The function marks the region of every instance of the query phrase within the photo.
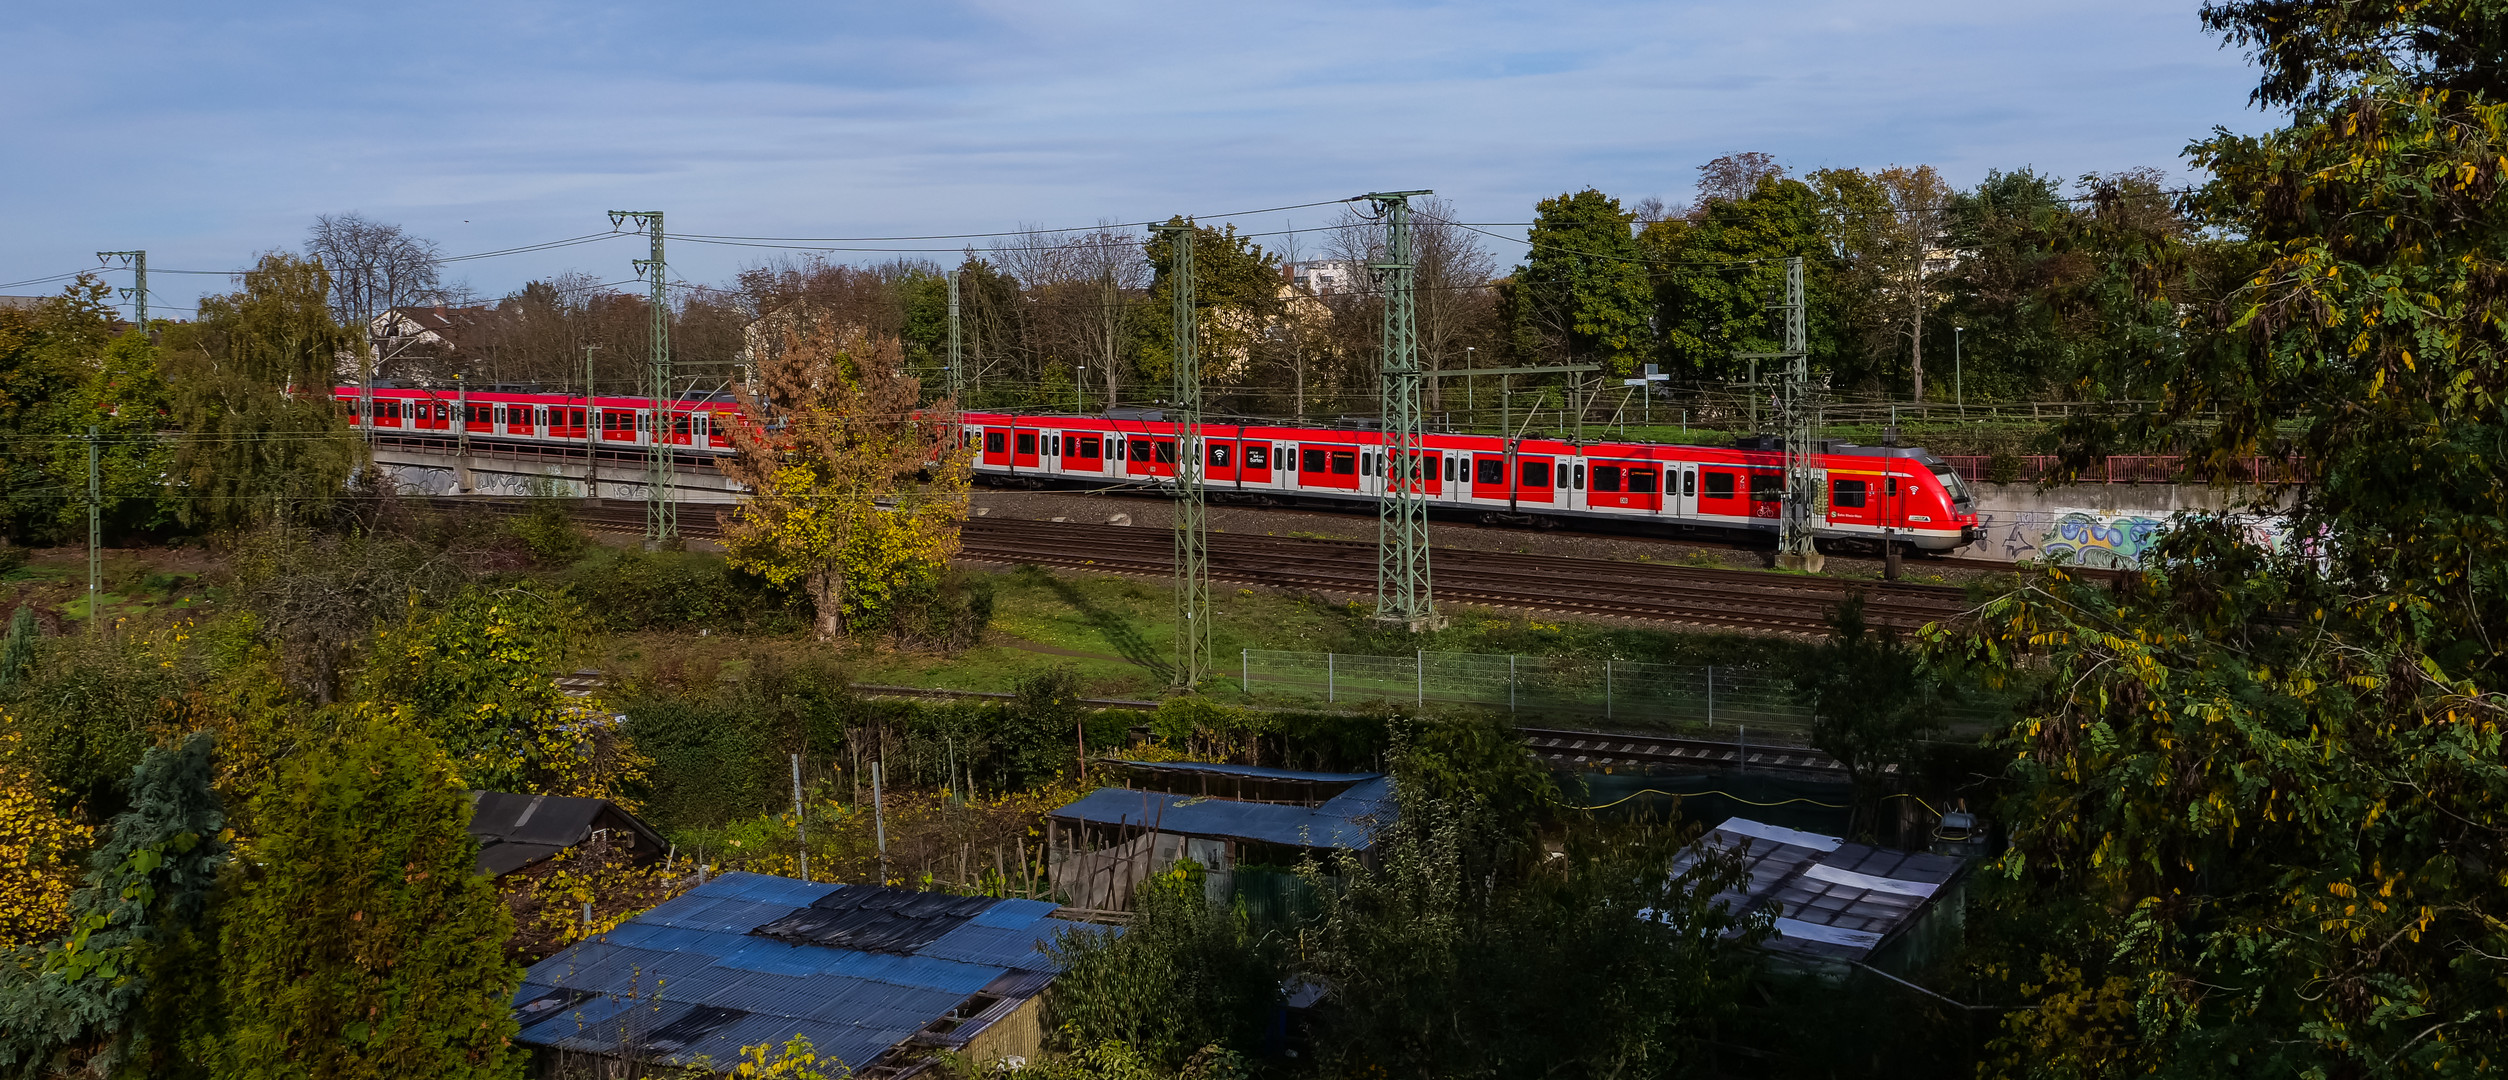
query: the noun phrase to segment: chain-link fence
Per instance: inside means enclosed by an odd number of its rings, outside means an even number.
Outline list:
[[[1684,666],[1572,657],[1422,652],[1407,657],[1247,649],[1241,652],[1242,680],[1249,694],[1329,705],[1387,702],[1400,704],[1464,706],[1508,711],[1530,727],[1553,722],[1601,723],[1608,726],[1728,737],[1745,728],[1755,742],[1803,744],[1809,737],[1810,711],[1799,702],[1789,679],[1749,668]]]
[[[1789,676],[1757,668],[1677,665],[1570,657],[1430,652],[1396,656],[1242,649],[1240,675],[1249,696],[1337,707],[1375,702],[1469,707],[1509,712],[1524,726],[1577,725],[1722,739],[1744,736],[1754,743],[1808,746],[1813,715]],[[2002,697],[1972,690],[1931,706],[1952,739],[1969,739],[2010,717],[2010,703]]]

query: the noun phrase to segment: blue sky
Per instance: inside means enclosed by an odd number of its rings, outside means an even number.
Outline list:
[[[2242,59],[2199,32],[2193,0],[1954,0],[1731,2],[1157,4],[1136,2],[438,4],[140,3],[18,7],[0,44],[0,283],[92,266],[96,249],[146,248],[156,269],[226,270],[269,248],[297,248],[316,213],[359,210],[466,254],[607,230],[606,209],[666,209],[671,232],[808,237],[959,233],[1226,212],[1332,199],[1377,189],[1434,188],[1472,221],[1523,222],[1534,200],[1589,185],[1625,198],[1687,199],[1699,164],[1727,151],[1764,150],[1794,169],[1932,163],[1957,185],[2022,165],[2063,176],[2149,165],[2180,173],[2179,150],[2217,125],[2252,131],[2270,122],[2244,104],[2251,77]],[[625,280],[641,244],[622,240],[451,266],[448,276],[491,295],[570,268]],[[674,277],[720,281],[767,251],[676,243]],[[159,307],[181,310],[224,279],[163,275],[151,284]],[[1330,209],[1242,218],[1253,231],[1323,224]]]

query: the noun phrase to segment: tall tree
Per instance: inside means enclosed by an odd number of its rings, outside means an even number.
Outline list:
[[[920,382],[904,372],[903,354],[894,338],[875,338],[855,329],[822,325],[792,333],[781,348],[757,365],[757,392],[737,392],[751,424],[734,429],[735,454],[725,471],[750,492],[726,518],[724,538],[732,562],[781,587],[799,586],[810,599],[822,639],[839,637],[851,622],[877,619],[900,591],[941,572],[956,549],[965,513],[971,447],[962,444],[954,401],[922,404]]]
[[[2150,357],[2141,374],[2164,395],[2158,407],[2069,431],[2077,447],[2166,430],[2193,443],[2200,474],[2225,481],[2254,453],[2304,454],[2308,478],[2280,493],[2296,545],[2273,551],[2231,521],[2181,522],[2164,539],[2157,568],[2109,590],[2056,579],[2000,601],[1963,648],[1973,659],[2043,667],[2053,687],[2004,742],[2018,756],[2012,851],[1999,871],[2020,883],[2014,908],[2083,911],[2080,920],[2037,941],[2029,1005],[2005,1021],[2012,1069],[2043,1075],[2480,1076],[2508,1053],[2508,894],[2498,875],[2508,863],[2508,668],[2496,643],[2508,639],[2508,436],[2508,199],[2508,107],[2458,70],[2372,73],[2300,86],[2269,56],[2262,96],[2298,95],[2289,126],[2259,137],[2217,134],[2192,152],[2210,178],[2186,203],[2198,225],[2232,238],[2224,275],[2182,274],[2183,248],[2156,243],[2121,261],[2119,277],[2189,321],[2183,353]],[[2475,5],[2291,5],[2216,7],[2235,40],[2288,40],[2295,56],[2343,54],[2369,31],[2406,40]],[[2432,50],[2496,49],[2496,19]]]
[[[1784,259],[1800,256],[1806,260],[1807,343],[1814,366],[1850,379],[1863,375],[1850,365],[1840,342],[1836,265],[1818,193],[1805,183],[1772,173],[1763,175],[1756,190],[1746,198],[1707,200],[1691,219],[1668,219],[1648,228],[1643,244],[1657,273],[1654,295],[1663,332],[1661,354],[1673,370],[1703,378],[1731,378],[1745,370],[1748,362],[1733,358],[1737,352],[1772,352],[1783,346]]]
[[[1529,254],[1512,276],[1508,315],[1516,353],[1526,359],[1552,359],[1601,364],[1609,376],[1626,375],[1653,349],[1646,260],[1630,226],[1634,218],[1613,198],[1591,189],[1540,201],[1528,239]]]
[[[335,322],[328,306],[329,276],[318,262],[272,252],[243,274],[241,291],[202,299],[199,322],[168,331],[164,367],[173,392],[173,417],[182,432],[170,473],[183,522],[217,529],[257,521],[317,519],[339,498],[363,456],[363,445],[339,417],[331,393],[338,357],[354,346],[355,336]]]
[[[1284,308],[1279,258],[1228,227],[1197,226],[1193,232],[1194,296],[1202,338],[1200,356],[1205,379],[1212,384],[1239,383],[1251,373],[1253,354],[1267,326]],[[1143,254],[1160,274],[1148,291],[1144,310],[1155,316],[1133,321],[1139,340],[1137,379],[1153,386],[1164,386],[1172,377],[1175,352],[1173,320],[1164,317],[1172,302],[1172,284],[1166,269],[1170,264],[1171,234],[1161,234],[1143,245]],[[1168,224],[1183,224],[1179,216]]]
[[[516,1029],[509,1007],[521,973],[503,955],[512,920],[490,881],[475,872],[477,844],[468,831],[470,798],[453,763],[425,736],[392,723],[355,725],[336,745],[292,761],[253,815],[266,826],[236,874],[233,898],[222,918],[222,991],[228,1016],[218,1072],[238,1078],[330,1077],[348,1080],[422,1076],[466,1080],[519,1077],[525,1059],[510,1043]]]
[[[1873,177],[1886,202],[1876,235],[1882,242],[1877,253],[1889,283],[1889,305],[1895,332],[1906,340],[1912,399],[1921,404],[1925,399],[1924,351],[1926,317],[1940,302],[1937,279],[1953,259],[1941,245],[1952,191],[1931,165],[1892,166]]]
[[[437,244],[409,234],[400,225],[372,220],[357,212],[320,215],[309,229],[305,246],[307,258],[320,262],[330,275],[330,301],[335,322],[355,328],[361,338],[374,319],[395,306],[444,303]]]

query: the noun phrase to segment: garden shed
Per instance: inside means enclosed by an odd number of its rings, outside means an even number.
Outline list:
[[[546,1057],[596,1059],[614,1073],[670,1066],[729,1073],[748,1048],[806,1038],[822,1061],[841,1061],[859,1077],[902,1076],[921,1070],[928,1051],[951,1050],[976,1063],[1033,1057],[1042,1046],[1041,995],[1060,969],[1045,949],[1060,932],[1085,926],[1050,917],[1056,906],[1038,901],[921,892],[871,885],[835,885],[731,872],[530,967],[514,1002],[520,1041]]]

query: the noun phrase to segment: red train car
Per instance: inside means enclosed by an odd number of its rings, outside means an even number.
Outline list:
[[[1496,519],[1618,521],[1679,531],[1776,532],[1785,490],[1783,453],[1775,448],[1731,448],[1431,433],[1423,438],[1416,465],[1432,508]],[[1380,432],[1287,425],[1205,424],[1195,447],[1181,447],[1174,426],[1151,411],[1105,417],[968,412],[960,420],[976,474],[994,481],[1039,486],[1152,486],[1172,482],[1181,454],[1200,454],[1206,486],[1217,495],[1262,503],[1376,501],[1392,475]],[[650,447],[658,436],[693,457],[731,453],[730,429],[744,420],[731,400],[679,401],[657,410],[648,399],[376,389],[372,416],[358,417],[356,388],[337,390],[345,413],[378,432],[442,438],[464,424],[474,442],[597,444],[620,449]],[[1972,496],[1956,472],[1928,450],[1830,443],[1815,457],[1817,535],[1825,542],[1877,542],[1890,538],[1922,550],[1949,551],[1975,540],[1977,516]]]

